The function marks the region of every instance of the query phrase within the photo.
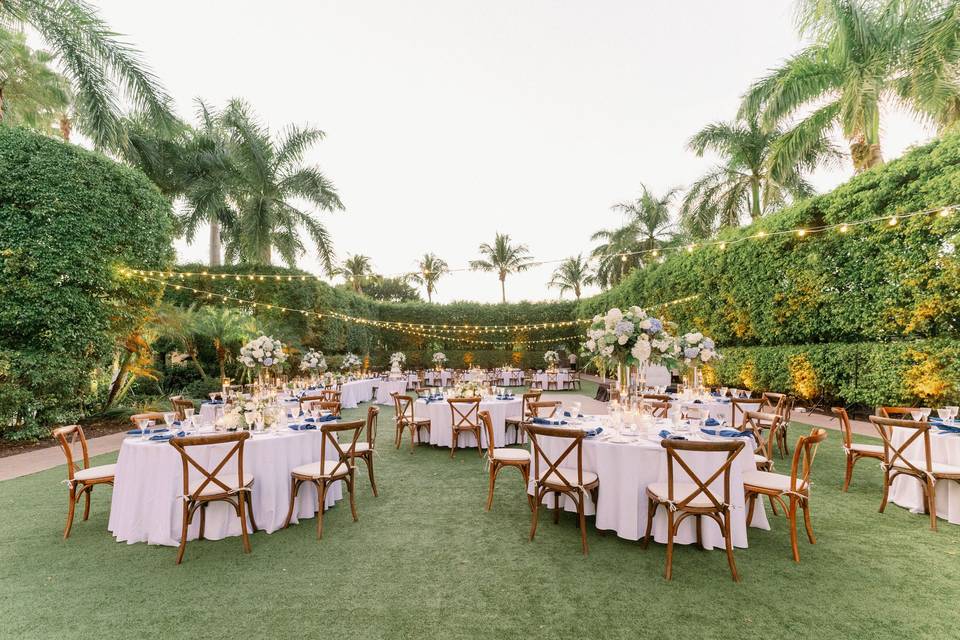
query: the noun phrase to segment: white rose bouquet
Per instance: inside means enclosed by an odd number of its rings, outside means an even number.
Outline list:
[[[267,368],[281,364],[287,360],[288,355],[284,352],[283,345],[280,341],[268,336],[261,335],[241,347],[239,360],[248,368],[261,367]]]
[[[406,357],[404,353],[400,352],[394,352],[390,357],[390,361],[391,365],[396,364],[401,367],[406,364]]]
[[[345,371],[352,371],[359,370],[362,366],[362,362],[359,357],[351,353],[347,353],[343,358],[341,365],[341,369]]]
[[[558,364],[559,360],[559,356],[557,352],[553,350],[549,350],[544,353],[543,359],[549,366],[554,367]]]
[[[303,371],[315,371],[322,372],[326,370],[327,364],[324,356],[322,352],[317,351],[310,349],[303,357],[301,361],[300,368]]]
[[[435,352],[432,357],[432,361],[439,370],[447,361],[447,357],[444,353],[440,352]]]
[[[676,340],[668,333],[663,320],[648,315],[646,311],[636,305],[624,311],[617,308],[610,309],[605,315],[595,316],[587,332],[587,338],[583,346],[583,355],[590,359],[598,358],[607,364],[620,363],[633,366],[643,366],[647,364],[661,364],[669,368],[676,365],[680,350]]]
[[[458,398],[475,397],[479,397],[482,392],[482,387],[477,382],[463,382],[456,385],[453,390],[453,396]]]

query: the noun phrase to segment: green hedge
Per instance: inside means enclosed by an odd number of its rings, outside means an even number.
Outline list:
[[[101,389],[90,387],[96,370],[108,366],[117,345],[143,322],[159,295],[158,286],[118,276],[118,265],[149,269],[167,268],[175,256],[172,247],[174,223],[169,203],[144,176],[101,155],[25,130],[0,126],[0,426],[0,434],[11,431],[25,437],[41,434],[46,425],[75,418],[82,405]]]

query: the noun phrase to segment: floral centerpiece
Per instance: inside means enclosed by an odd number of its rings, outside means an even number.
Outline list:
[[[552,350],[547,350],[544,354],[543,358],[546,363],[550,369],[555,369],[559,361],[559,355],[556,351]]]
[[[482,394],[482,387],[478,382],[465,381],[454,386],[453,391],[453,396],[457,398],[478,397]]]
[[[279,366],[287,360],[288,355],[284,350],[284,346],[280,341],[265,335],[261,335],[242,346],[240,350],[240,360],[246,367],[257,370],[260,384],[264,384],[265,372],[275,366]]]
[[[269,401],[263,398],[252,398],[243,400],[238,404],[231,405],[229,409],[216,421],[216,425],[228,430],[252,430],[259,426],[273,424],[276,412]]]
[[[435,352],[432,357],[432,361],[438,371],[442,369],[444,365],[447,361],[447,357],[444,353],[440,352]]]
[[[406,361],[406,357],[404,353],[400,352],[395,352],[390,357],[391,366],[390,377],[392,379],[398,379],[402,378],[402,368]]]
[[[351,353],[347,353],[343,358],[341,364],[341,370],[351,372],[359,371],[362,365],[362,362],[359,357]]]
[[[300,368],[302,371],[321,372],[325,371],[327,367],[327,364],[323,353],[315,350],[310,349],[303,357],[301,361]]]
[[[683,364],[692,370],[692,385],[697,388],[703,387],[699,371],[701,366],[721,357],[715,349],[715,345],[713,340],[699,332],[690,332],[680,337],[679,342]]]

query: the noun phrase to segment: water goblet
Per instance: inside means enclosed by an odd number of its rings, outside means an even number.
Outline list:
[[[921,408],[922,417],[924,421],[927,421],[932,411],[930,408],[924,407],[925,408]]]
[[[188,420],[190,420],[193,416],[195,412],[195,408],[186,408],[185,411],[185,415]]]
[[[923,414],[922,410],[917,409],[913,409],[909,412],[911,416],[914,421],[919,421],[923,418]]]
[[[163,416],[164,422],[167,428],[172,428],[173,424],[176,420],[176,414],[173,412],[164,412]]]

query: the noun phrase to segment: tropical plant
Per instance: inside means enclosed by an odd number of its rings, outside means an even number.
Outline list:
[[[195,329],[198,334],[211,340],[217,356],[221,381],[226,380],[225,366],[230,346],[243,342],[255,334],[257,329],[256,322],[250,315],[226,307],[212,306],[207,306],[200,309],[195,318]]]
[[[325,227],[310,213],[294,205],[293,200],[302,200],[324,211],[342,210],[343,206],[331,181],[315,166],[302,165],[303,155],[326,135],[321,130],[307,126],[289,126],[275,139],[268,128],[259,122],[246,102],[234,98],[220,116],[220,121],[228,137],[230,173],[227,189],[237,220],[226,229],[226,259],[270,265],[274,248],[285,263],[292,266],[306,249],[299,229],[305,228],[315,247],[321,263],[329,274],[334,271],[334,253],[331,240]]]
[[[360,254],[348,255],[347,259],[335,270],[335,274],[343,278],[345,282],[349,284],[356,293],[363,293],[362,285],[365,279],[369,278],[374,275],[370,257]]]
[[[522,244],[511,244],[509,235],[496,233],[494,244],[482,243],[478,249],[485,258],[471,261],[470,265],[472,269],[487,272],[496,272],[501,284],[502,302],[506,303],[505,282],[507,275],[525,271],[534,266],[527,247]]]
[[[71,102],[69,81],[52,67],[53,57],[44,51],[33,49],[27,46],[26,34],[9,30],[0,25],[0,122],[28,127],[49,135],[55,122],[59,123],[61,135],[69,140],[69,119],[68,112]]]
[[[199,345],[197,339],[199,332],[199,320],[200,312],[195,304],[185,307],[162,302],[154,309],[146,330],[157,337],[168,339],[180,347],[184,355],[188,357],[191,363],[197,370],[201,378],[205,378],[206,374],[199,356]]]
[[[404,276],[390,277],[375,276],[366,279],[362,293],[366,296],[380,301],[401,303],[422,301],[420,295],[416,288],[412,286]]]
[[[448,263],[432,253],[427,253],[418,261],[418,271],[409,276],[412,280],[424,286],[428,297],[428,302],[432,302],[432,294],[435,290],[436,284],[441,277],[449,273]]]
[[[122,142],[124,134],[121,119],[121,99],[125,100],[159,126],[163,127],[173,123],[168,97],[153,74],[142,61],[139,51],[118,38],[93,7],[83,0],[60,0],[53,2],[42,0],[4,0],[0,5],[0,25],[15,28],[28,24],[38,33],[50,54],[58,61],[66,77],[70,80],[75,98],[76,123],[81,132],[89,136],[97,146],[114,148]]]
[[[739,226],[743,214],[747,213],[752,221],[771,211],[781,207],[791,199],[798,200],[813,194],[813,187],[804,179],[803,174],[826,162],[834,161],[841,155],[824,132],[815,144],[804,145],[804,157],[794,158],[794,165],[771,168],[771,154],[782,134],[782,130],[761,128],[756,117],[746,120],[712,123],[703,128],[690,139],[688,147],[701,158],[708,150],[720,155],[721,163],[694,182],[686,192],[679,214],[684,228],[694,236],[708,236],[716,227]]]
[[[580,299],[583,287],[590,285],[594,282],[594,275],[589,265],[589,261],[584,259],[581,253],[576,256],[568,258],[562,261],[554,271],[548,285],[559,289],[561,296],[567,291],[573,291],[576,300]]]
[[[784,64],[753,84],[745,96],[740,112],[748,119],[759,113],[763,127],[770,129],[799,117],[799,121],[780,137],[772,150],[771,165],[773,172],[784,171],[806,156],[837,125],[848,143],[854,170],[859,172],[881,163],[881,112],[885,101],[899,99],[900,103],[936,119],[943,125],[956,120],[959,91],[956,83],[957,29],[955,2],[886,0],[873,2],[858,0],[802,0],[798,3],[797,24],[800,34],[814,43],[786,60]],[[937,74],[946,68],[946,76]]]

